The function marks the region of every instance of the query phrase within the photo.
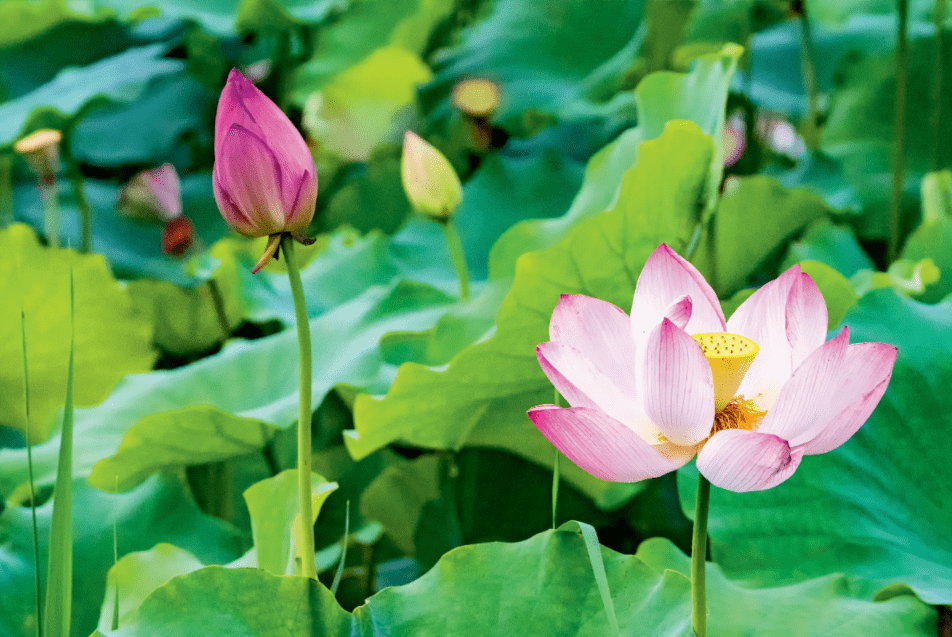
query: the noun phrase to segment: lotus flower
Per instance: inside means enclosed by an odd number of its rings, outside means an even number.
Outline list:
[[[402,183],[408,198],[416,210],[428,218],[443,222],[450,217],[462,200],[462,193],[460,181],[453,167],[443,154],[413,132],[408,131],[405,135],[401,166]]]
[[[311,154],[300,133],[280,109],[237,70],[232,69],[218,103],[215,125],[213,186],[216,202],[226,222],[239,233],[251,237],[270,236],[264,256],[254,268],[255,273],[277,252],[281,236],[288,233],[302,243],[313,243],[303,236],[313,217],[317,194],[316,170]]]
[[[607,481],[632,482],[662,475],[687,463],[696,453],[698,470],[714,485],[737,492],[771,489],[793,475],[803,456],[827,452],[846,442],[868,418],[887,388],[896,356],[896,347],[881,343],[850,344],[847,326],[835,338],[825,343],[828,317],[825,302],[813,280],[796,265],[751,295],[726,322],[714,291],[691,264],[663,244],[650,256],[637,282],[630,317],[610,303],[582,295],[562,295],[550,321],[550,341],[536,347],[542,369],[572,408],[544,405],[529,409],[529,416],[546,437],[579,467]]]

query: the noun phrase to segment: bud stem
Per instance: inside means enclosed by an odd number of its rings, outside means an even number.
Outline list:
[[[92,210],[85,192],[83,176],[79,169],[78,165],[71,165],[69,169],[69,177],[73,190],[74,198],[80,214],[81,236],[80,252],[87,253],[91,252],[92,230]]]
[[[298,470],[300,505],[301,535],[304,545],[298,549],[302,560],[301,569],[303,576],[316,579],[316,574],[311,485],[311,414],[312,366],[310,332],[308,319],[300,273],[295,257],[293,241],[289,233],[281,234],[280,244],[284,252],[295,310],[300,356],[300,390],[298,430]]]
[[[57,182],[55,177],[41,183],[41,188],[43,195],[43,201],[45,217],[45,234],[48,244],[52,247],[59,247],[60,243],[60,227],[59,214],[58,191]]]
[[[452,223],[451,218],[436,220],[442,227],[446,236],[447,243],[450,254],[460,282],[460,297],[464,300],[468,299],[470,295],[468,271],[462,246],[459,236]]]
[[[696,499],[696,507],[693,530],[691,565],[692,611],[692,626],[696,637],[706,637],[706,622],[707,618],[705,570],[706,564],[708,515],[711,484],[703,475],[699,475],[699,481]]]

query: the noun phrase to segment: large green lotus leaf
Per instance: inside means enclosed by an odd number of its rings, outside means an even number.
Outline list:
[[[510,288],[509,281],[489,281],[479,296],[450,310],[440,318],[431,329],[420,331],[395,331],[382,336],[380,343],[381,354],[386,362],[396,365],[411,361],[430,366],[446,364],[464,347],[478,340],[492,329],[500,307]]]
[[[484,159],[479,169],[465,184],[463,201],[452,218],[465,246],[467,263],[472,274],[479,279],[487,277],[491,256],[496,254],[497,240],[515,224],[521,225],[524,220],[552,218],[563,215],[578,191],[583,172],[583,164],[566,152],[568,148],[540,140],[539,145],[531,148],[531,155],[522,149],[514,149],[518,142],[511,141],[508,147]]]
[[[772,178],[762,175],[734,179],[719,202],[713,221],[713,241],[705,240],[700,243],[695,261],[707,264],[711,273],[710,282],[720,296],[729,296],[741,289],[751,275],[757,272],[763,261],[784,242],[811,222],[832,212],[819,197],[805,190],[793,190],[785,188]],[[716,262],[712,263],[712,249]]]
[[[189,551],[205,564],[227,563],[239,555],[247,539],[231,526],[207,516],[199,511],[184,485],[178,479],[156,476],[129,493],[115,495],[103,493],[89,486],[85,480],[74,480],[72,493],[74,546],[72,624],[72,637],[82,637],[91,633],[96,626],[106,587],[107,572],[113,565],[113,532],[115,527],[119,556],[148,549],[161,542],[171,543]],[[0,587],[4,592],[0,599],[0,633],[14,637],[29,637],[35,634],[35,570],[31,514],[29,508],[9,503],[0,515]],[[40,573],[45,580],[52,502],[48,502],[37,509],[41,566]]]
[[[425,505],[440,497],[440,458],[435,455],[425,455],[413,460],[398,460],[382,471],[366,488],[360,497],[360,511],[364,519],[380,522],[393,542],[406,554],[413,555],[415,551],[414,533]]]
[[[821,262],[836,270],[846,277],[850,277],[862,270],[871,270],[875,268],[872,261],[859,244],[849,227],[834,225],[829,219],[819,219],[808,226],[802,237],[790,245],[782,266],[784,270],[796,263],[808,260]]]
[[[170,257],[162,251],[162,225],[133,220],[115,213],[115,207],[118,196],[118,187],[110,182],[86,179],[84,190],[93,212],[92,227],[92,250],[104,255],[109,261],[116,276],[122,278],[156,278],[183,286],[194,286],[199,282],[187,272],[188,260]],[[207,246],[229,233],[215,203],[211,185],[211,172],[181,176],[181,187],[184,213],[194,224],[197,237]],[[44,214],[42,204],[42,193],[33,181],[14,188],[14,202],[17,219],[26,221],[40,232],[44,226]],[[79,245],[81,235],[79,213],[71,186],[66,180],[62,180],[59,199],[61,228],[60,237],[63,244]]]
[[[220,461],[259,450],[270,441],[276,431],[275,427],[256,420],[234,417],[212,407],[202,405],[145,417],[127,431],[115,454],[98,462],[89,476],[90,485],[108,492],[125,491],[139,484],[155,472]]]
[[[952,298],[936,305],[921,304],[890,289],[868,293],[846,316],[851,342],[875,341],[895,344],[900,351],[888,390],[867,423],[848,442],[828,454],[806,457],[798,471],[786,483],[762,492],[734,493],[714,488],[710,508],[711,555],[730,577],[758,585],[778,585],[839,571],[871,581],[868,595],[893,582],[909,585],[926,603],[945,604],[952,601],[952,545],[948,531],[952,518],[948,504],[952,496],[952,479],[945,446],[935,442],[947,430],[952,403],[948,387],[952,380]],[[696,478],[690,469],[683,469],[678,483],[685,511],[692,511]]]
[[[196,622],[215,634],[266,637],[295,633],[368,637],[387,634],[488,636],[520,634],[535,635],[544,623],[546,636],[581,637],[610,634],[610,626],[579,524],[571,522],[518,543],[487,543],[462,547],[443,557],[434,569],[410,585],[385,588],[350,614],[340,608],[326,587],[304,578],[279,578],[259,570],[206,568],[173,580],[150,595],[130,623],[113,632],[103,632],[114,637],[176,636],[190,633]],[[935,633],[935,611],[908,594],[875,603],[856,599],[844,585],[843,578],[835,575],[784,589],[750,590],[730,584],[712,564],[709,588],[712,634],[775,634],[795,625],[798,635],[856,637],[868,635],[925,636]],[[646,560],[602,548],[595,559],[601,559],[621,634],[651,637],[686,637],[692,633],[690,580],[682,573],[688,559],[665,540],[653,540],[639,552]]]
[[[938,282],[927,289],[926,294],[919,299],[926,302],[936,302],[944,298],[952,292],[952,218],[946,214],[926,215],[921,224],[907,239],[902,254],[903,258],[911,260],[931,259],[938,268],[940,273]]]
[[[298,470],[285,470],[277,475],[254,484],[243,493],[251,518],[258,567],[277,575],[289,575],[295,572],[295,547],[299,547],[300,501],[298,493]],[[312,526],[317,518],[324,502],[330,494],[338,488],[337,483],[327,481],[320,475],[311,473],[312,506]]]
[[[227,335],[216,310],[215,301],[210,282],[203,283],[191,288],[184,288],[164,281],[149,279],[139,279],[128,282],[127,287],[138,310],[145,316],[151,316],[154,327],[153,342],[162,351],[178,355],[184,355],[204,352],[225,339]],[[229,333],[243,321],[247,313],[242,296],[245,291],[237,289],[238,275],[237,268],[241,266],[226,253],[210,281],[219,289]],[[220,243],[213,247],[214,252],[223,253]]]
[[[623,175],[637,164],[641,142],[659,137],[668,122],[674,120],[691,120],[716,142],[715,152],[711,160],[710,185],[705,205],[710,206],[717,196],[717,189],[722,173],[722,143],[724,108],[728,88],[739,54],[737,47],[729,46],[718,53],[700,57],[688,73],[659,72],[650,74],[643,79],[635,90],[635,97],[641,119],[638,127],[626,131],[616,140],[592,156],[587,166],[581,188],[565,215],[559,218],[522,221],[505,232],[493,247],[489,257],[489,276],[493,278],[508,278],[514,273],[518,257],[526,252],[550,248],[560,242],[581,222],[610,208],[617,196]]]
[[[380,47],[389,44],[416,53],[422,53],[426,46],[431,30],[453,11],[453,3],[449,0],[364,0],[354,3],[333,22],[322,29],[318,43],[311,59],[296,69],[293,90],[294,99],[303,104],[312,93],[321,89],[338,74],[364,59]]]
[[[68,360],[70,356],[70,270],[75,282],[75,332],[73,401],[78,406],[93,405],[103,400],[124,375],[149,370],[155,358],[150,346],[152,323],[135,312],[131,297],[112,276],[102,256],[77,254],[72,250],[42,247],[32,231],[24,224],[16,224],[0,231],[0,299],[0,358],[8,362],[0,372],[0,423],[26,430],[21,324],[21,306],[25,312],[30,411],[29,432],[34,443],[45,440],[54,428],[54,415],[65,399]]]
[[[165,584],[174,577],[195,571],[206,566],[187,550],[165,543],[160,543],[148,550],[132,552],[119,559],[109,570],[105,585],[105,593],[97,630],[111,630],[115,611],[119,626],[127,624],[144,599],[154,590]]]
[[[66,129],[86,112],[98,105],[113,102],[130,102],[137,99],[151,79],[184,70],[184,63],[180,60],[164,58],[169,46],[161,43],[131,49],[83,67],[69,67],[62,70],[50,81],[29,93],[0,105],[0,148],[10,147],[18,137],[30,128],[49,127]]]
[[[0,38],[0,96],[4,101],[26,94],[53,79],[57,72],[67,66],[84,66],[121,52],[134,44],[143,44],[141,32],[133,34],[133,29],[113,21],[81,21],[56,12],[55,7],[60,1],[33,3],[28,0],[8,0],[0,4],[0,23],[6,27]],[[19,28],[29,34],[39,26],[43,34],[25,38],[22,42],[4,41],[4,37],[16,38]],[[34,7],[47,11],[42,17],[30,15]],[[44,21],[51,18],[47,26]]]
[[[608,8],[600,3],[581,0],[558,0],[542,3],[526,0],[504,2],[495,0],[483,8],[479,18],[461,33],[459,45],[443,53],[435,65],[436,77],[424,90],[422,97],[424,110],[431,119],[442,119],[450,116],[449,94],[459,80],[474,76],[488,78],[500,85],[503,100],[493,117],[507,127],[525,134],[527,128],[520,118],[530,109],[553,114],[583,97],[587,84],[585,80],[620,51],[637,45],[640,37],[637,33],[644,11],[643,2],[618,3]],[[635,50],[629,52],[629,64],[634,58]]]
[[[843,69],[843,82],[832,101],[822,138],[823,150],[835,158],[842,160],[847,173],[861,176],[868,180],[875,174],[891,174],[892,149],[895,112],[895,53],[889,52],[861,58]],[[932,82],[935,54],[934,38],[913,36],[909,46],[908,87],[905,138],[906,169],[913,173],[921,173],[931,169],[933,148],[937,148],[936,165],[945,166],[952,162],[952,126],[948,125],[948,108],[944,114],[945,125],[940,127],[937,139],[931,125],[932,109]],[[952,102],[952,87],[943,82],[941,104]],[[952,51],[947,50],[942,63],[944,68],[952,67]]]
[[[396,232],[412,212],[401,182],[401,146],[394,144],[385,144],[374,149],[366,164],[355,166],[348,181],[333,196],[319,217],[319,226],[324,231],[330,231],[343,225],[348,225],[361,232],[368,232],[377,229],[389,234]]]
[[[101,12],[96,12],[91,16],[85,18],[79,14],[63,0],[42,0],[35,2],[28,0],[4,0],[0,5],[0,24],[5,25],[0,37],[0,49],[5,49],[34,40],[46,32],[65,22],[84,21],[95,23],[103,21],[107,17]],[[82,55],[82,52],[73,52],[77,55]]]
[[[192,147],[203,144],[212,145],[212,133],[209,124],[213,120],[219,93],[202,84],[186,73],[159,76],[151,81],[136,101],[126,104],[110,104],[89,113],[73,129],[70,139],[71,153],[79,160],[95,166],[158,165],[167,161],[175,161],[180,165],[188,165],[194,162]]]
[[[844,22],[852,16],[859,14],[881,14],[892,16],[896,10],[896,4],[889,2],[883,2],[879,0],[838,0],[834,2],[819,3],[814,7],[810,7],[810,20],[836,25]],[[936,3],[932,0],[912,0],[908,3],[908,13],[910,21],[932,21]]]
[[[492,338],[462,350],[443,372],[412,363],[403,365],[390,392],[382,401],[367,395],[358,396],[354,406],[355,434],[344,441],[357,459],[395,441],[433,448],[458,449],[467,444],[507,449],[547,466],[553,461],[552,447],[525,416],[527,408],[552,401],[553,391],[536,360],[535,345],[547,340],[549,317],[561,294],[583,293],[629,308],[637,276],[649,254],[663,241],[683,249],[690,238],[706,188],[713,147],[709,138],[690,122],[671,123],[660,138],[643,143],[639,165],[626,174],[618,201],[612,211],[584,222],[560,244],[546,251],[529,253],[519,260],[513,290],[504,302]],[[630,485],[605,485],[569,464],[565,477],[600,497],[617,503],[614,492],[632,493]]]
[[[130,621],[115,631],[97,632],[93,635],[176,637],[194,634],[198,626],[209,634],[243,637],[265,637],[283,635],[313,635],[323,637],[347,637],[352,635],[353,617],[340,607],[328,589],[317,581],[302,577],[279,577],[260,569],[207,567],[174,579],[150,594]]]
[[[808,98],[805,92],[802,73],[800,27],[796,20],[789,20],[754,35],[751,41],[751,71],[739,73],[739,85],[747,87],[749,96],[761,106],[797,117],[808,111]],[[822,93],[836,92],[840,85],[842,65],[847,59],[889,52],[896,44],[896,18],[891,15],[852,14],[846,22],[834,28],[812,23],[813,57],[818,89]],[[930,36],[935,29],[928,22],[910,21],[908,36],[913,39]],[[921,90],[929,90],[926,84]]]
[[[712,635],[812,635],[827,637],[859,637],[867,635],[933,635],[935,630],[934,610],[909,592],[881,601],[862,600],[851,580],[842,574],[826,575],[800,583],[773,588],[752,589],[727,579],[718,565],[710,562],[706,565],[708,623],[708,633]],[[691,559],[665,538],[651,538],[639,546],[636,556],[659,573],[669,569],[690,578]]]
[[[350,161],[366,161],[375,147],[394,138],[394,126],[400,117],[405,119],[413,109],[416,85],[429,80],[432,74],[427,66],[414,53],[395,46],[388,46],[376,50],[363,60],[336,76],[321,92],[317,105],[312,108],[309,101],[305,124],[312,138],[320,143],[322,152],[330,151]]]
[[[76,410],[75,425],[74,476],[88,476],[94,464],[115,452],[127,430],[145,417],[156,419],[155,427],[164,427],[179,417],[177,411],[191,406],[208,405],[232,415],[227,418],[249,418],[286,429],[298,417],[298,375],[288,370],[297,368],[298,350],[296,331],[292,329],[252,341],[232,340],[218,353],[181,368],[128,376],[102,405],[92,408]],[[358,296],[311,320],[313,382],[312,389],[315,407],[334,385],[348,384],[365,391],[378,392],[387,389],[396,370],[382,361],[377,343],[386,332],[429,327],[452,306],[445,295],[425,285],[397,281],[389,286],[372,286]],[[27,455],[25,449],[0,449],[0,493],[6,493],[27,480]],[[55,476],[59,438],[55,436],[32,450],[37,484],[49,484]]]

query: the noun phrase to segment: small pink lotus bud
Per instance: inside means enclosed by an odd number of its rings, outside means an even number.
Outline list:
[[[447,221],[462,200],[461,182],[451,164],[442,153],[413,132],[406,131],[401,166],[402,182],[408,198],[416,210],[425,216],[437,221]]]
[[[256,267],[255,272],[276,252],[282,234],[288,233],[301,242],[308,243],[304,235],[313,217],[317,194],[317,181],[314,161],[300,133],[280,109],[236,69],[232,69],[218,103],[215,125],[213,184],[214,195],[223,218],[237,232],[250,237],[270,236],[265,255]]]
[[[179,179],[175,167],[167,163],[156,168],[138,173],[120,191],[116,209],[126,216],[144,220],[168,223],[182,216],[182,207]]]
[[[48,185],[53,184],[60,166],[59,157],[59,147],[62,140],[62,134],[59,130],[47,129],[41,129],[17,141],[15,145],[16,152],[22,155],[30,167],[37,176],[41,184]]]

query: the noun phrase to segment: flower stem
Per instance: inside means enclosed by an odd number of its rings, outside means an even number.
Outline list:
[[[81,239],[80,252],[87,253],[91,252],[92,230],[92,210],[85,192],[83,176],[77,165],[72,165],[69,171],[69,177],[73,191],[75,201],[80,213],[81,235]]]
[[[60,244],[59,237],[60,226],[57,182],[55,178],[49,181],[46,181],[40,186],[43,193],[43,201],[45,217],[45,234],[48,244],[52,247],[59,247]]]
[[[940,144],[942,125],[943,102],[942,98],[943,86],[943,71],[945,55],[945,32],[944,25],[946,17],[946,0],[936,0],[933,11],[935,34],[932,91],[932,111],[930,123],[931,155],[931,170],[936,171],[941,168],[940,153],[941,149]]]
[[[555,453],[555,457],[553,467],[552,498],[552,528],[554,531],[557,527],[557,512],[558,496],[560,480],[560,464],[561,452],[557,447]],[[561,407],[561,395],[557,389],[554,389],[554,404]]]
[[[300,354],[300,392],[298,430],[298,469],[300,504],[301,534],[304,546],[300,550],[303,562],[301,569],[304,576],[316,579],[316,572],[311,487],[311,406],[312,370],[310,330],[299,268],[295,258],[293,241],[289,234],[282,234],[281,239],[281,247],[284,251],[295,310]]]
[[[460,282],[460,295],[463,300],[468,299],[470,295],[468,271],[462,246],[459,236],[450,219],[436,221],[442,226],[445,233],[450,254]]]
[[[217,282],[214,278],[208,278],[207,283],[219,323],[222,330],[224,340],[227,340],[231,331],[229,324],[222,294]]]
[[[892,197],[891,195],[889,223],[890,229],[888,241],[888,260],[890,264],[899,256],[899,246],[902,204],[905,182],[905,164],[906,118],[908,78],[908,39],[907,35],[908,13],[908,0],[897,0],[898,23],[896,53],[896,84],[893,153]]]
[[[809,138],[808,142],[811,148],[817,147],[819,140],[819,93],[814,56],[814,48],[810,21],[806,1],[801,4],[801,10],[799,18],[801,49],[801,69],[803,77],[804,87],[808,96],[809,112],[809,118],[806,130]]]
[[[696,637],[706,637],[706,623],[707,617],[705,571],[706,563],[708,514],[711,484],[704,476],[700,474],[696,500],[696,509],[694,521],[692,544],[691,573],[692,599],[692,624]]]

